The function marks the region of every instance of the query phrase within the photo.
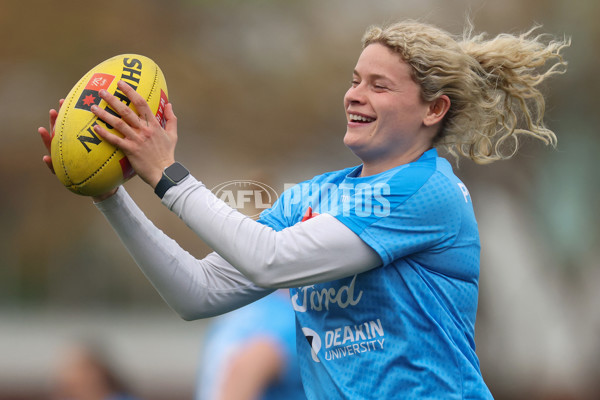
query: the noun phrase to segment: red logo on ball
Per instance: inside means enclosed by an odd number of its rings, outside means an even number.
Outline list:
[[[103,89],[107,90],[115,77],[112,75],[101,73],[94,73],[86,85],[75,106],[75,108],[81,109],[89,111],[92,105],[97,105],[100,103],[101,99],[98,94],[99,91]]]

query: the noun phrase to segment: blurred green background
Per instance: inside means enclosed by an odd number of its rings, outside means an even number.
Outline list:
[[[531,0],[479,1],[455,0],[314,0],[210,1],[108,0],[101,2],[76,1],[0,0],[0,117],[2,121],[0,155],[0,399],[52,399],[57,366],[66,347],[84,337],[103,342],[117,368],[137,394],[147,399],[191,399],[202,337],[207,321],[182,322],[165,304],[137,268],[90,200],[68,192],[48,171],[40,159],[45,152],[36,128],[47,125],[47,113],[84,73],[103,60],[120,53],[140,53],[154,59],[163,69],[179,124],[177,158],[210,187],[232,180],[255,179],[282,191],[285,184],[300,181],[319,173],[359,163],[342,142],[345,126],[342,99],[360,50],[360,38],[367,25],[417,17],[459,35],[470,15],[477,31],[522,33],[536,23],[544,25],[540,32],[571,36],[574,43],[565,53],[569,63],[569,72],[547,84],[547,123],[560,138],[557,151],[527,142],[517,158],[483,167],[463,160],[457,173],[472,191],[482,238],[481,290],[476,339],[484,376],[497,399],[600,399],[600,300],[599,179],[595,161],[599,148],[598,78],[600,38],[599,1]],[[154,222],[198,257],[210,250],[165,209],[139,178],[125,184],[129,192]]]

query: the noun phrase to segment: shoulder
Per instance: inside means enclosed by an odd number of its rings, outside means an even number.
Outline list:
[[[355,185],[368,184],[379,194],[383,194],[388,200],[393,208],[402,204],[419,192],[432,185],[436,181],[431,179],[439,172],[437,152],[433,149],[423,154],[424,155],[416,161],[390,169],[379,174],[363,178],[355,178]]]
[[[445,158],[437,156],[437,150],[433,149],[424,154],[418,161],[406,165],[404,169],[399,170],[389,181],[394,190],[391,192],[410,196],[418,193],[424,195],[432,200],[437,200],[454,201],[463,198],[463,195],[468,194],[465,186],[455,174],[449,162]]]

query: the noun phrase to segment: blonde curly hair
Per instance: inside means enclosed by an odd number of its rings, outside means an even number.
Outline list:
[[[451,155],[468,157],[480,165],[512,157],[519,148],[519,136],[524,135],[536,138],[548,145],[556,146],[557,140],[556,135],[544,125],[545,100],[538,86],[551,76],[564,73],[567,65],[561,54],[562,50],[570,45],[570,39],[556,40],[544,35],[534,35],[539,25],[520,35],[502,34],[487,40],[484,34],[473,35],[473,27],[470,21],[462,37],[455,37],[443,30],[425,23],[409,20],[383,27],[373,26],[367,29],[362,40],[363,48],[374,43],[380,43],[395,51],[411,67],[414,81],[420,85],[423,100],[431,101],[442,95],[447,95],[452,103],[434,143],[438,147],[444,147]]]

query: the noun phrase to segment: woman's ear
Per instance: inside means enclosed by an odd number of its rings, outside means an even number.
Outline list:
[[[441,96],[430,102],[428,110],[423,122],[427,126],[432,126],[442,121],[444,117],[448,111],[451,103],[449,97],[446,95],[441,95]]]

